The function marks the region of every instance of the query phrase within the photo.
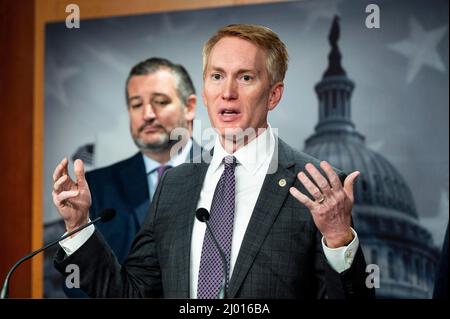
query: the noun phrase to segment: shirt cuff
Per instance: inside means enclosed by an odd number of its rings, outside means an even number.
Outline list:
[[[322,245],[324,253],[329,264],[336,272],[340,273],[350,268],[354,259],[357,250],[359,246],[359,240],[357,234],[353,228],[350,228],[355,238],[346,246],[335,248],[330,248],[326,246],[324,241],[324,237],[322,237]]]
[[[95,229],[94,225],[90,225],[82,230],[72,237],[69,237],[59,242],[60,245],[65,252],[67,256],[69,256],[75,252],[77,250],[91,237],[95,230]],[[92,221],[89,218],[88,222]],[[63,235],[63,236],[68,233],[67,232]]]

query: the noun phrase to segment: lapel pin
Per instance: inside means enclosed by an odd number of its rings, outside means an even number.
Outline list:
[[[286,186],[286,180],[284,179],[280,179],[278,183],[280,187],[282,187]]]

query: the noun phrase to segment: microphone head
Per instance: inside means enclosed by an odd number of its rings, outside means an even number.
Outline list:
[[[113,218],[114,218],[116,214],[116,210],[112,208],[108,208],[104,210],[103,210],[100,216],[101,217],[101,221],[104,223],[109,221]]]
[[[201,222],[207,222],[209,220],[210,216],[210,215],[207,209],[203,208],[200,208],[196,210],[196,218]]]

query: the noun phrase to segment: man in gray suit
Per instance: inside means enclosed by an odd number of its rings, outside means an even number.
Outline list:
[[[356,232],[351,227],[351,213],[353,205],[353,184],[360,172],[354,172],[347,176],[335,170],[328,164],[296,151],[276,137],[267,120],[267,114],[277,106],[283,94],[288,55],[284,44],[275,33],[266,27],[240,24],[223,27],[207,41],[203,49],[204,85],[202,95],[211,123],[218,135],[210,161],[178,166],[164,174],[154,196],[150,211],[136,237],[129,255],[121,266],[92,225],[62,244],[55,258],[55,265],[62,273],[68,263],[80,266],[81,288],[92,297],[240,298],[369,298],[374,293],[365,286],[365,263]],[[55,182],[53,199],[69,231],[86,223],[91,200],[82,162],[75,162],[76,183],[70,179],[64,162],[57,166],[53,177]],[[205,224],[195,218],[195,213],[200,207],[210,211],[209,231]]]

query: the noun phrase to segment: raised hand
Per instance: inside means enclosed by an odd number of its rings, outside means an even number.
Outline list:
[[[53,177],[54,184],[52,193],[53,201],[60,214],[64,220],[66,225],[66,229],[68,232],[88,222],[89,209],[91,205],[91,196],[89,188],[84,175],[84,165],[82,161],[78,159],[74,162],[74,170],[76,181],[72,180],[68,173],[68,161],[65,157],[54,170]]]
[[[307,207],[310,211],[317,227],[324,237],[326,245],[331,248],[341,247],[350,243],[353,238],[353,234],[351,230],[351,214],[354,202],[353,184],[360,173],[356,171],[347,176],[342,186],[338,176],[328,162],[322,161],[320,166],[326,174],[328,181],[319,171],[315,166],[310,163],[306,164],[305,168],[313,179],[316,184],[316,186],[305,173],[301,172],[297,175],[302,184],[315,200],[314,201],[294,187],[290,187],[290,192],[296,199]]]

